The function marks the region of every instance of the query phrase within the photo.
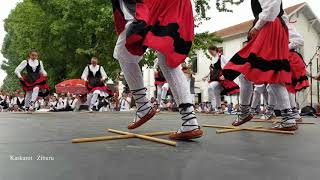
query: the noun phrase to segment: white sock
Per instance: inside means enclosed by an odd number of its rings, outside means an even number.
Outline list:
[[[184,110],[183,108],[179,110],[182,116],[182,119],[184,122],[182,126],[180,127],[179,131],[181,132],[185,132],[194,130],[199,128],[199,126],[194,112],[194,108],[192,105]]]

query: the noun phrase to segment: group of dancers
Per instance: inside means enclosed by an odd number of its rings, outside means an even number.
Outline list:
[[[20,80],[22,88],[25,92],[24,104],[23,108],[27,111],[35,111],[39,106],[37,103],[38,97],[45,97],[49,95],[50,88],[48,84],[48,80],[47,73],[44,68],[43,62],[37,59],[39,56],[37,50],[32,50],[28,55],[28,59],[21,62],[15,69],[15,73]],[[98,65],[98,58],[93,57],[90,64],[85,68],[81,77],[86,83],[88,91],[87,96],[79,96],[76,100],[73,96],[70,101],[65,97],[60,98],[59,101],[53,101],[50,105],[53,111],[69,111],[70,109],[75,110],[79,109],[83,105],[88,105],[89,112],[93,112],[93,108],[97,106],[98,97],[104,98],[112,95],[111,90],[106,86],[104,82],[107,78],[106,72],[102,66]],[[22,73],[25,69],[25,75],[22,75]]]
[[[118,36],[114,51],[114,58],[118,60],[121,68],[135,101],[137,109],[133,122],[128,125],[128,129],[134,129],[139,127],[156,115],[157,107],[152,105],[146,96],[146,91],[139,62],[148,48],[157,51],[157,65],[159,72],[156,77],[158,82],[157,88],[162,89],[157,94],[160,105],[169,87],[174,99],[178,106],[182,122],[181,127],[168,137],[175,140],[187,140],[201,137],[203,132],[198,123],[194,110],[193,99],[187,77],[180,66],[186,59],[192,46],[194,38],[194,19],[191,1],[185,0],[112,0],[114,15],[115,25]],[[273,129],[292,131],[299,129],[295,120],[299,119],[294,98],[294,93],[308,86],[305,67],[302,58],[294,50],[303,44],[303,40],[290,23],[283,10],[281,0],[251,0],[252,9],[255,19],[253,26],[248,34],[248,42],[229,62],[214,46],[209,49],[213,62],[210,67],[209,84],[209,97],[217,113],[221,111],[221,94],[234,94],[240,92],[241,112],[233,123],[234,126],[239,126],[249,121],[253,118],[251,107],[256,105],[252,97],[254,88],[265,87],[268,93],[268,114],[273,114],[274,107],[278,106],[282,114],[282,120]],[[37,52],[33,51],[29,54],[29,59],[23,62],[17,67],[16,72],[26,92],[26,107],[32,109],[37,96],[46,95],[49,89],[47,82],[47,74],[41,61],[37,59]],[[107,77],[102,67],[98,65],[97,58],[92,58],[91,63],[84,71],[82,79],[86,80],[90,91],[90,98],[92,103],[99,95],[104,96],[108,93],[108,89],[103,82]],[[240,80],[240,87],[232,81],[238,76]],[[27,76],[23,77],[20,73],[23,69],[27,69]]]

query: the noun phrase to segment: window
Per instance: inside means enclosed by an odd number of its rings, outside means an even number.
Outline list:
[[[196,53],[194,56],[193,54],[190,58],[190,59],[192,63],[192,71],[195,73],[199,72],[198,71],[198,64],[197,63],[198,61]]]

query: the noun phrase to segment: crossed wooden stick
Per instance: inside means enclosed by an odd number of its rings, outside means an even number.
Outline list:
[[[120,134],[122,135],[112,136],[105,136],[86,138],[74,139],[73,138],[72,143],[82,143],[89,142],[104,141],[115,140],[124,139],[137,138],[151,141],[168,145],[175,146],[176,146],[177,143],[176,142],[158,138],[152,137],[155,136],[159,136],[168,135],[173,132],[169,131],[170,132],[157,132],[141,134],[132,133],[116,130],[112,129],[108,129],[108,131],[113,133]]]
[[[229,126],[213,125],[204,124],[203,127],[212,128],[216,128],[223,129],[225,130],[217,130],[216,133],[219,134],[232,132],[245,131],[263,132],[268,133],[275,133],[282,134],[293,135],[296,133],[293,131],[283,131],[277,130],[265,129],[261,126],[247,127],[242,128],[240,127]]]
[[[73,138],[72,143],[84,143],[89,142],[106,141],[124,139],[137,138],[155,142],[173,146],[176,146],[177,144],[176,142],[158,138],[154,137],[155,136],[159,136],[168,135],[173,132],[171,131],[146,133],[142,134],[131,133],[112,129],[108,129],[108,131],[114,133],[119,134],[121,135],[111,136],[104,136],[96,137],[84,138],[74,139]],[[270,133],[284,134],[289,135],[293,135],[296,133],[293,131],[284,131],[268,129],[263,128],[263,126],[243,127],[225,126],[204,124],[203,127],[209,128],[213,128],[224,129],[222,130],[216,130],[216,133],[219,134],[232,132],[247,131],[261,132]],[[272,123],[274,124],[280,122],[276,120],[271,121],[263,120],[254,120],[250,122],[261,122]],[[314,124],[316,123],[310,122],[296,122],[299,124]]]

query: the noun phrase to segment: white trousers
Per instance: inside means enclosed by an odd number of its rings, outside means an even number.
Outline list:
[[[252,102],[251,106],[252,108],[256,108],[258,105],[262,104],[261,101],[261,96],[263,96],[265,106],[266,105],[268,104],[268,94],[267,90],[266,85],[262,84],[263,85],[255,85],[254,88]]]
[[[164,83],[166,84],[157,85],[157,100],[159,104],[162,100],[166,99],[167,93],[169,89],[169,85],[168,83]]]
[[[25,106],[26,108],[30,107],[30,103],[33,102],[35,102],[37,100],[39,92],[39,87],[34,87],[32,91],[27,91],[25,97]]]
[[[221,93],[223,89],[219,82],[218,81],[214,81],[209,84],[208,89],[209,100],[211,103],[211,105],[212,109],[218,110],[216,109],[221,108]]]

